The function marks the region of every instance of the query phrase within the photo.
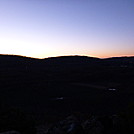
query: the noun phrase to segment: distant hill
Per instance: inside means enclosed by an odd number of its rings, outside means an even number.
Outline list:
[[[128,103],[133,102],[134,94],[134,57],[118,57],[102,59],[94,57],[80,56],[67,56],[55,57],[43,59],[37,59],[19,56],[7,55],[0,55],[0,102],[1,106],[13,106],[21,108],[24,110],[36,113],[49,113],[56,114],[57,112],[62,114],[66,112],[79,111],[88,111],[99,113],[113,113],[117,111],[120,111],[128,105]],[[114,89],[119,89],[115,93],[108,91],[109,88]],[[57,98],[67,98],[62,100],[54,101]]]
[[[47,81],[83,81],[87,82],[92,81],[98,81],[106,79],[106,80],[111,79],[109,80],[113,81],[117,79],[119,82],[121,79],[127,75],[133,76],[134,58],[134,57],[115,57],[111,58],[101,59],[95,57],[79,56],[67,56],[55,57],[43,59],[37,59],[19,56],[9,55],[0,55],[0,72],[3,77],[2,79],[6,81],[6,79],[11,79],[11,81],[17,78],[20,79],[31,79],[29,80],[35,79]],[[123,75],[122,77],[120,76]]]
[[[123,77],[127,77],[124,75],[131,72],[132,74],[130,76],[133,74],[134,58],[134,57],[116,57],[112,58],[100,59],[95,57],[79,56],[67,56],[55,57],[43,59],[37,59],[19,56],[7,55],[0,55],[0,71],[3,76],[8,79],[11,77],[11,79],[17,78],[24,79],[23,77],[25,77],[25,79],[29,78],[34,79],[39,79],[47,81],[86,81],[102,79],[107,79],[109,73],[109,76],[112,81],[113,79],[112,77],[117,77],[115,79],[119,79],[120,75],[123,75]],[[125,74],[120,74],[124,72]]]

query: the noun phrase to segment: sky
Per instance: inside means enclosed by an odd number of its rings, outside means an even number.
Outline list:
[[[106,57],[127,56],[134,56],[134,0],[0,0],[0,54],[10,54],[21,55],[30,57],[41,58],[69,55],[82,55],[98,57],[102,58]]]

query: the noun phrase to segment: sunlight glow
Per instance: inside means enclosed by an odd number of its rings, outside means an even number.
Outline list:
[[[39,58],[43,58],[56,56],[69,55],[84,55],[98,57],[102,58],[106,57],[119,56],[134,56],[134,26],[134,14],[133,1],[112,0],[112,1],[103,0],[103,2],[99,0],[92,1],[88,0],[84,2],[80,0],[53,0],[55,1],[43,0],[40,1],[36,0],[31,1],[15,0],[2,0],[0,3],[0,54],[9,54],[20,55]]]

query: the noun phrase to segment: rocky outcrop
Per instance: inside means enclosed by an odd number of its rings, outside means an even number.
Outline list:
[[[44,124],[36,126],[36,134],[122,134],[120,133],[125,134],[126,132],[127,131],[123,131],[127,128],[127,124],[124,119],[124,118],[117,115],[107,116],[92,116],[85,118],[80,118],[74,115],[72,115],[67,117],[63,120],[59,121],[55,123],[47,123],[47,122]],[[8,132],[1,132],[0,134],[31,134],[31,132],[28,133],[28,132],[11,131],[6,131]],[[129,131],[128,132],[129,134]]]
[[[95,116],[91,116],[90,118],[83,120],[78,119],[76,116],[72,115],[70,116],[69,116],[65,119],[54,124],[48,125],[48,127],[44,126],[45,127],[38,127],[37,133],[40,134],[112,134],[112,133],[116,134],[116,127],[118,124],[118,118],[115,116],[98,116],[100,117]]]

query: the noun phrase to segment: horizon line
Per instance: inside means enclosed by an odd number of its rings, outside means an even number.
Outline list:
[[[0,54],[1,57],[1,55],[6,56],[15,56],[27,58],[35,59],[39,60],[37,59],[42,60],[40,59],[54,58],[58,57],[71,56],[81,56],[90,57],[102,59],[114,58],[119,57],[134,57],[134,55],[128,55],[130,56],[127,55],[115,56],[103,57],[105,58],[101,57],[94,56],[88,55],[84,55],[76,54],[68,55],[54,56],[50,57],[52,56],[48,57],[35,57],[23,55],[13,54]]]

